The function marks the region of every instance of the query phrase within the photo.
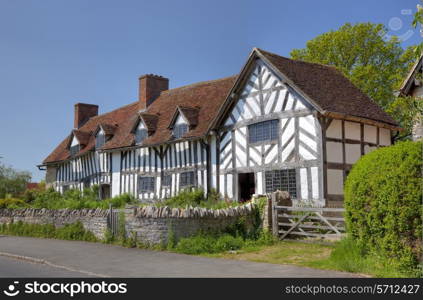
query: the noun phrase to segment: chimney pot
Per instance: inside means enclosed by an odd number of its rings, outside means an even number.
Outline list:
[[[84,125],[90,118],[98,115],[98,105],[82,103],[76,103],[74,106],[74,129],[78,129]]]
[[[139,110],[143,110],[147,109],[147,107],[153,103],[155,99],[157,99],[162,91],[168,90],[169,86],[169,79],[162,76],[151,74],[146,74],[139,77]]]

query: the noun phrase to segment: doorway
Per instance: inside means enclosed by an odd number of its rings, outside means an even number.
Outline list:
[[[110,185],[108,184],[102,184],[100,187],[100,198],[103,200],[107,199],[111,197],[110,189]]]
[[[255,177],[254,173],[242,173],[238,174],[239,195],[240,202],[245,202],[250,200],[252,196],[255,192]]]

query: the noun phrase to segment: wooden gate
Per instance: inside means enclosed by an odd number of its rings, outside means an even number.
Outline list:
[[[113,209],[110,205],[107,220],[107,221],[108,228],[114,237],[118,236],[119,232],[119,210]]]
[[[276,201],[272,201],[272,228],[273,234],[281,239],[292,238],[295,236],[318,238],[340,238],[345,232],[345,224],[343,214],[345,210],[341,208],[313,207],[302,207],[278,206],[273,203]]]

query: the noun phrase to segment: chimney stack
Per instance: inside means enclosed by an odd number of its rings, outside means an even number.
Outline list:
[[[162,91],[168,90],[169,86],[169,79],[158,75],[151,74],[147,74],[139,77],[139,109],[140,111],[144,110],[159,96]]]
[[[74,106],[74,129],[78,129],[84,125],[90,118],[98,115],[98,105],[89,104],[81,103],[76,103]]]

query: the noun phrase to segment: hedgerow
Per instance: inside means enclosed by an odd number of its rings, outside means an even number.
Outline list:
[[[362,157],[353,167],[345,183],[345,202],[347,231],[350,236],[365,253],[376,254],[386,259],[390,264],[395,265],[400,269],[408,271],[415,270],[422,258],[422,143],[409,141],[378,149]]]

